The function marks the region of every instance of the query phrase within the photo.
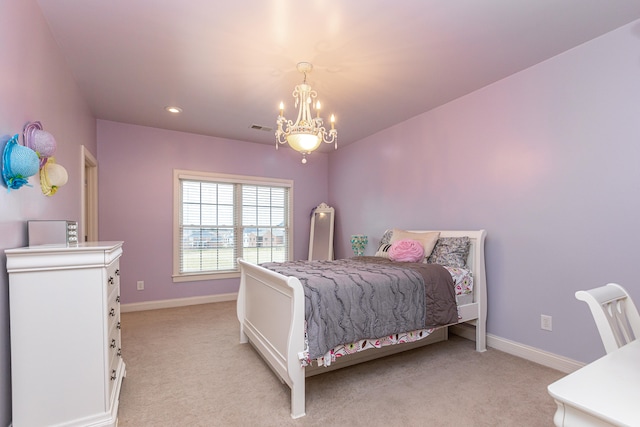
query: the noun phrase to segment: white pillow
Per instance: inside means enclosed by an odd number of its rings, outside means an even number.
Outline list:
[[[422,245],[424,249],[424,258],[428,258],[432,252],[437,242],[441,232],[411,232],[399,229],[394,229],[390,241],[391,244],[397,241],[404,239],[409,239],[418,241]]]

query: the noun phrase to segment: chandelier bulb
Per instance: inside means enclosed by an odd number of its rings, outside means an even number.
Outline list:
[[[303,156],[302,160],[302,164],[306,164],[307,162],[307,161],[306,157]]]

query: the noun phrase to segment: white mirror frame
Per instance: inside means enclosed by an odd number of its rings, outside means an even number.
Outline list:
[[[329,207],[326,203],[321,203],[312,211],[309,246],[309,253],[308,260],[333,260],[334,255],[333,248],[334,223],[335,211],[333,207]]]

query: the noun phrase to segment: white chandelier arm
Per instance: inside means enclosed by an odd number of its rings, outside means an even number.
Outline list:
[[[323,134],[322,132],[323,137],[323,141],[328,144],[335,143],[335,148],[337,151],[337,132],[334,128],[328,132],[328,134],[324,131],[324,127],[323,130]]]
[[[276,150],[279,144],[284,144],[287,142],[286,137],[289,133],[292,126],[293,126],[293,121],[289,120],[282,116],[279,116],[277,120],[278,129],[275,133],[276,139]]]

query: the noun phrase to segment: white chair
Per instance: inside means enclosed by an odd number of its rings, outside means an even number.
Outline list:
[[[605,348],[606,352],[609,353],[640,337],[640,316],[630,296],[622,286],[612,283],[589,290],[576,292],[576,298],[587,303],[591,311]]]

